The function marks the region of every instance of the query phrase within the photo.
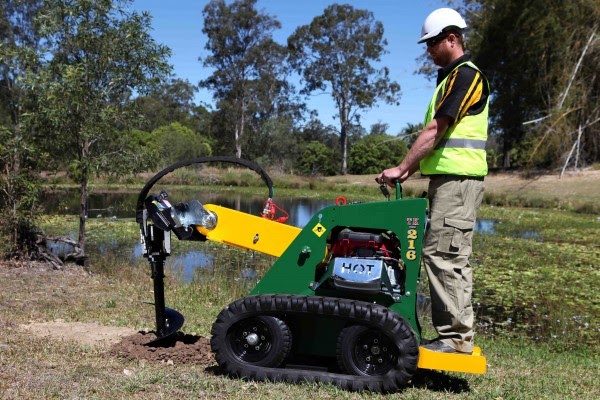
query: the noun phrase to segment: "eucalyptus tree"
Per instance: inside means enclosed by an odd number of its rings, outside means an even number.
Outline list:
[[[589,162],[599,161],[600,157],[600,77],[597,72],[600,59],[600,10],[597,0],[582,0],[562,1],[532,0],[527,2],[511,0],[466,0],[465,16],[470,27],[467,44],[472,51],[476,64],[488,75],[493,93],[490,113],[493,129],[500,134],[504,167],[529,165],[551,167],[564,162],[569,152],[579,145],[582,157]]]
[[[292,88],[285,79],[287,72],[285,61],[286,49],[275,42],[272,37],[273,32],[281,26],[275,18],[256,9],[257,0],[237,0],[228,4],[223,0],[212,0],[203,9],[204,23],[203,32],[207,38],[205,48],[210,54],[201,58],[205,67],[214,68],[213,73],[200,83],[201,87],[211,90],[217,103],[217,111],[214,116],[219,119],[215,124],[223,131],[231,133],[227,138],[220,138],[221,143],[231,143],[236,156],[241,157],[243,153],[260,154],[263,150],[258,142],[252,150],[247,147],[256,142],[256,138],[247,138],[249,129],[254,134],[259,134],[261,125],[265,121],[279,116],[285,112],[293,112],[293,107],[289,106],[288,97],[292,92]]]
[[[149,14],[130,11],[131,0],[46,0],[36,19],[48,47],[39,56],[40,70],[30,74],[27,81],[30,88],[36,92],[36,109],[31,118],[36,125],[45,149],[57,160],[66,164],[70,175],[80,187],[79,245],[85,255],[85,227],[89,180],[92,175],[126,174],[142,169],[147,160],[138,148],[132,148],[127,132],[136,125],[136,112],[132,106],[131,97],[133,93],[143,94],[164,79],[171,69],[167,61],[169,49],[157,43],[149,34],[151,18]]]
[[[292,65],[302,77],[304,84],[302,93],[307,95],[316,91],[321,92],[329,91],[337,108],[340,127],[341,159],[341,173],[345,174],[347,170],[348,132],[350,125],[359,123],[360,112],[374,107],[378,101],[382,100],[388,103],[398,103],[400,96],[400,85],[390,80],[388,67],[377,69],[375,65],[381,61],[381,56],[386,54],[383,23],[375,20],[371,11],[356,9],[349,5],[333,4],[325,9],[323,14],[314,18],[310,24],[298,27],[288,39],[289,58]]]
[[[0,231],[8,238],[3,243],[1,253],[11,255],[17,255],[31,252],[31,242],[36,240],[32,235],[35,231],[35,208],[38,198],[39,187],[36,182],[36,167],[43,158],[35,152],[30,133],[23,125],[23,116],[30,111],[31,95],[20,82],[28,69],[35,70],[36,66],[35,53],[39,45],[39,35],[33,24],[33,17],[42,4],[42,0],[5,0],[0,5],[0,214]]]
[[[187,126],[192,125],[192,120],[195,110],[194,98],[199,89],[187,80],[176,78],[172,78],[155,88],[145,96],[138,96],[134,101],[139,110],[142,119],[139,128],[147,132],[151,132],[159,127],[168,125],[175,122],[181,123]]]

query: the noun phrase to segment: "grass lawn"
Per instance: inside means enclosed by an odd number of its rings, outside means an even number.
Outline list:
[[[111,347],[125,335],[154,329],[153,307],[144,303],[152,300],[152,285],[145,259],[136,263],[108,256],[94,260],[86,269],[71,265],[55,271],[46,265],[28,262],[0,262],[0,327],[4,333],[0,341],[0,399],[161,399],[165,398],[232,399],[379,399],[600,399],[600,306],[596,289],[600,276],[600,221],[596,212],[576,213],[568,210],[591,211],[600,197],[600,171],[592,171],[585,179],[580,176],[524,178],[489,177],[486,181],[487,191],[494,194],[481,209],[480,217],[493,222],[495,234],[477,233],[474,245],[475,302],[478,310],[476,344],[482,347],[488,363],[487,373],[483,375],[419,371],[404,390],[393,394],[351,393],[329,385],[252,382],[223,376],[210,360],[184,363],[121,358],[111,352]],[[238,252],[232,251],[233,276],[209,275],[203,281],[183,282],[169,273],[166,286],[168,304],[186,315],[185,334],[208,340],[211,324],[222,307],[248,291],[232,279],[240,265]],[[116,239],[137,238],[137,226],[132,220],[116,223],[89,219],[90,239],[99,232],[110,232]],[[371,177],[339,177],[318,182],[331,188],[333,192],[359,196],[362,189],[350,189],[370,184]],[[74,217],[44,218],[44,225],[63,228],[77,222]],[[425,188],[425,180],[413,179],[405,185],[406,192],[417,193]],[[256,261],[260,271],[268,267],[272,260],[259,257]],[[518,207],[499,206],[493,198],[508,202],[521,202]],[[307,187],[288,188],[289,192],[315,190]],[[426,315],[422,321],[427,332],[429,321]],[[530,208],[539,202],[551,207]],[[223,256],[232,250],[222,248]]]

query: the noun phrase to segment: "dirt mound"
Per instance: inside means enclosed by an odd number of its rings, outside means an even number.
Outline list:
[[[211,351],[209,339],[199,336],[191,335],[178,332],[175,336],[164,343],[154,345],[148,344],[156,339],[155,333],[151,333],[137,332],[139,333],[124,337],[120,342],[115,344],[110,348],[109,353],[114,356],[126,358],[132,360],[144,360],[150,362],[161,362],[178,365],[181,364],[196,364],[206,366],[216,365],[215,360]]]
[[[25,325],[20,325],[21,329],[39,338],[74,342],[88,346],[108,346],[108,353],[112,356],[152,363],[156,362],[177,365],[192,364],[206,366],[214,366],[216,362],[211,351],[209,338],[177,332],[173,337],[157,344],[149,344],[157,338],[153,332],[136,332],[129,328],[105,326],[94,323],[68,322],[61,320],[56,320],[49,322],[35,322]]]

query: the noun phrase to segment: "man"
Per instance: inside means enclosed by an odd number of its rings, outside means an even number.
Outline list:
[[[384,170],[375,180],[393,186],[396,181],[403,182],[420,168],[421,174],[430,178],[428,190],[429,206],[429,222],[423,245],[423,258],[429,279],[432,304],[432,320],[439,337],[423,346],[433,351],[465,353],[470,354],[473,350],[473,311],[471,303],[472,281],[472,271],[469,261],[476,214],[482,200],[484,187],[483,178],[487,173],[485,145],[487,140],[489,87],[487,80],[464,52],[463,31],[467,25],[458,12],[448,8],[442,8],[432,12],[424,22],[419,43],[426,43],[428,52],[439,67],[436,90],[426,113],[424,128],[399,166]]]

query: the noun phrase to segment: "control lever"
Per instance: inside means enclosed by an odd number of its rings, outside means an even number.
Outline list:
[[[386,197],[387,201],[391,200],[390,199],[390,194],[388,188],[387,190],[387,186],[385,183],[381,183],[380,185],[380,189],[383,195]]]

